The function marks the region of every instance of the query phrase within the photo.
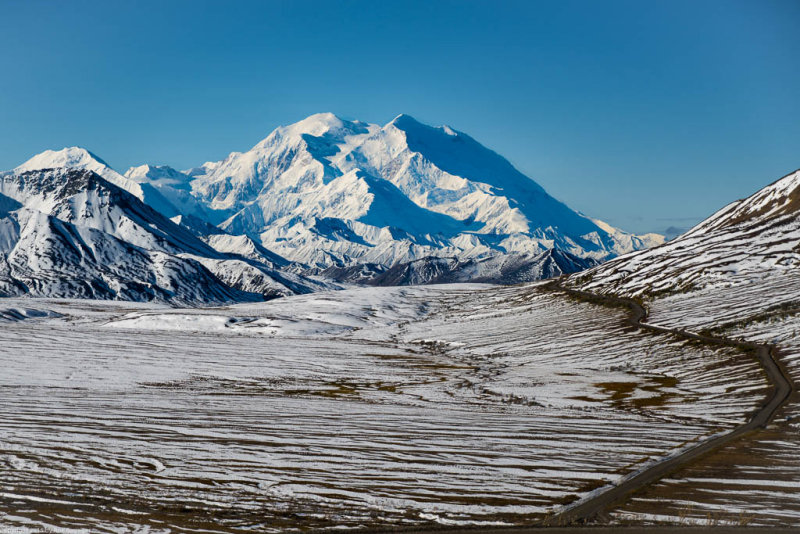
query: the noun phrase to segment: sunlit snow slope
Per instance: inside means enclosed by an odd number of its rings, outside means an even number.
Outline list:
[[[588,219],[547,194],[537,183],[520,173],[508,161],[465,134],[446,127],[429,127],[403,114],[384,126],[344,120],[331,114],[318,114],[292,125],[277,129],[246,153],[233,153],[222,161],[205,164],[186,173],[192,176],[192,192],[206,205],[214,222],[230,233],[257,236],[265,247],[290,259],[320,269],[366,263],[388,267],[425,257],[481,258],[506,253],[536,255],[555,247],[581,257],[601,259],[662,242],[661,235],[633,236]]]

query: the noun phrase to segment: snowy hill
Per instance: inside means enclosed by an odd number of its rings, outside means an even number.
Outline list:
[[[334,266],[347,268],[361,263],[389,266],[428,257],[486,258],[502,253],[539,254],[554,247],[581,257],[602,259],[661,243],[663,238],[654,234],[636,237],[581,215],[547,194],[540,186],[515,169],[508,161],[462,133],[445,126],[433,129],[403,114],[384,126],[344,120],[330,114],[320,114],[276,130],[246,153],[233,153],[222,161],[208,163],[188,171],[193,193],[213,214],[212,221],[227,232],[257,237],[265,247],[289,259],[321,270]]]
[[[621,257],[595,268],[568,278],[567,284],[589,291],[634,296],[644,301],[648,310],[648,323],[661,327],[713,335],[773,346],[769,353],[795,385],[800,383],[800,211],[800,171],[795,171],[746,198],[731,203],[686,233],[659,247]],[[800,404],[795,390],[764,430],[745,435],[732,447],[717,450],[651,487],[637,499],[631,499],[616,512],[627,521],[658,516],[666,523],[681,524],[693,520],[700,525],[713,510],[728,509],[742,510],[754,519],[750,524],[789,525],[800,516],[800,495],[795,484],[776,482],[800,472],[800,434],[797,423],[800,419]],[[766,481],[771,484],[768,507],[760,496],[751,502],[741,497]],[[668,503],[655,513],[646,503]],[[738,375],[737,367],[729,367],[727,372]]]
[[[76,147],[68,147],[57,151],[47,150],[35,156],[13,170],[18,173],[28,171],[61,168],[69,168],[89,170],[97,174],[109,182],[128,192],[163,215],[169,218],[183,214],[204,217],[202,210],[188,192],[180,190],[164,180],[152,179],[144,172],[132,172],[130,177],[121,175],[104,161],[84,148]]]
[[[58,168],[39,170],[17,170],[0,174],[0,296],[20,295],[135,300],[158,300],[181,303],[211,303],[262,299],[301,292],[308,292],[324,286],[299,276],[278,271],[270,265],[236,255],[220,253],[185,229],[169,220],[129,192],[91,170],[76,168]],[[107,169],[97,168],[135,191],[135,183],[109,173]],[[90,165],[101,160],[92,158],[81,162]]]
[[[658,247],[624,256],[573,277],[570,282],[589,290],[647,297],[665,293],[683,292],[702,288],[725,287],[779,274],[796,271],[800,263],[800,171],[794,171],[745,199],[731,203],[681,236]]]

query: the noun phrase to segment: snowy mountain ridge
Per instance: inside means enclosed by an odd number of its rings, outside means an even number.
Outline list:
[[[571,284],[593,291],[643,297],[753,283],[758,280],[794,272],[800,264],[800,169],[785,176],[744,199],[732,202],[682,235],[660,246],[620,257],[587,271],[573,275],[570,279]]]
[[[176,224],[129,192],[102,177],[92,170],[62,167],[42,170],[17,170],[0,174],[0,296],[24,295],[50,297],[150,300],[187,304],[197,304],[260,300],[297,293],[303,293],[332,286],[277,270],[269,263],[217,251],[185,228]]]
[[[314,290],[321,282],[307,278],[318,275],[342,281],[364,283],[420,283],[479,280],[499,283],[522,282],[586,268],[604,259],[662,242],[662,236],[629,234],[576,212],[547,194],[543,188],[515,169],[509,162],[470,137],[447,126],[429,127],[403,114],[384,126],[343,119],[326,112],[275,130],[248,151],[231,153],[227,158],[184,171],[161,165],[134,166],[122,175],[89,150],[78,147],[44,151],[4,175],[3,194],[20,205],[79,228],[90,228],[136,248],[185,258],[189,256],[224,284],[238,291],[269,296]],[[546,254],[554,248],[564,254]]]
[[[555,247],[581,257],[603,259],[663,242],[663,237],[653,234],[638,236],[622,232],[577,213],[547,194],[538,184],[515,169],[508,161],[463,133],[446,126],[433,128],[403,114],[384,126],[345,120],[326,112],[277,129],[247,152],[234,152],[226,158],[184,172],[192,178],[191,191],[216,217],[215,223],[230,233],[250,235],[278,254],[318,269],[362,263],[374,263],[389,266],[430,256],[487,257],[502,253],[538,254]]]

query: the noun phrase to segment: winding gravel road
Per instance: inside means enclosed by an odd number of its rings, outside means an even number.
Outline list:
[[[590,521],[633,492],[650,484],[701,456],[734,441],[744,435],[766,426],[773,418],[778,410],[785,404],[796,387],[789,375],[774,356],[773,346],[693,333],[684,330],[664,328],[646,324],[647,310],[637,302],[631,299],[601,295],[565,288],[559,280],[551,284],[551,289],[583,300],[616,306],[627,306],[631,312],[627,321],[634,327],[660,333],[666,333],[706,343],[754,351],[772,386],[771,392],[765,402],[753,415],[749,421],[724,434],[713,436],[679,453],[626,477],[623,481],[608,489],[601,488],[593,495],[567,507],[544,522],[543,526],[583,523]]]
[[[713,436],[628,476],[622,481],[610,487],[601,488],[588,497],[570,505],[537,525],[494,529],[449,528],[445,526],[434,529],[399,529],[408,534],[431,534],[435,533],[466,534],[479,530],[487,534],[515,534],[540,533],[544,530],[551,534],[578,534],[587,530],[585,525],[631,494],[657,481],[701,456],[711,452],[767,425],[796,389],[796,385],[781,364],[775,359],[773,346],[693,333],[683,330],[660,327],[646,324],[647,310],[635,300],[596,294],[563,287],[560,279],[542,287],[588,302],[619,307],[626,307],[631,311],[627,321],[633,327],[654,332],[669,334],[714,345],[734,347],[754,352],[772,386],[766,400],[747,422],[726,433]],[[712,534],[762,533],[781,534],[794,532],[794,529],[741,527],[729,526],[705,527],[691,527],[683,526],[679,529],[682,534],[714,532]],[[626,534],[667,534],[675,531],[675,527],[646,526],[642,527],[625,527]],[[619,527],[605,527],[595,526],[590,528],[593,534],[611,534],[619,531]]]

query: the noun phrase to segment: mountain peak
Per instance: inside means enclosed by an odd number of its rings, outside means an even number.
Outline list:
[[[142,200],[144,195],[138,185],[124,177],[111,167],[103,160],[85,148],[74,146],[64,148],[60,150],[47,150],[34,156],[21,165],[15,168],[14,172],[20,172],[56,168],[70,168],[90,170],[96,173],[113,184],[130,192]]]
[[[142,164],[144,165],[130,167],[124,174],[124,176],[137,175],[147,174],[147,173],[158,167],[153,165],[147,164]]]
[[[125,172],[124,176],[129,179],[139,183],[144,183],[148,182],[174,186],[185,186],[191,178],[187,175],[167,165],[155,165],[146,164],[139,166],[130,168]]]
[[[325,112],[312,115],[298,122],[282,128],[286,132],[297,135],[307,134],[315,136],[321,136],[332,131],[337,131],[345,128],[352,123],[341,118],[330,112]]]
[[[453,254],[460,251],[472,257],[497,252],[537,253],[554,246],[582,256],[600,258],[642,247],[641,239],[608,227],[602,228],[547,194],[543,188],[515,168],[510,162],[466,134],[447,126],[428,126],[403,113],[384,126],[343,119],[331,113],[320,113],[276,130],[247,153],[234,152],[224,160],[187,173],[192,176],[191,194],[214,210],[224,231],[259,236],[263,245],[293,260],[322,268],[356,261],[389,265],[429,255]],[[349,238],[340,239],[343,226]]]
[[[389,124],[394,126],[400,129],[405,129],[405,127],[421,126],[424,125],[409,114],[401,113],[392,120]]]
[[[415,137],[438,137],[445,141],[449,138],[453,141],[466,139],[469,137],[447,125],[433,126],[423,123],[408,114],[400,114],[387,125],[387,127],[391,126],[408,134]]]
[[[109,167],[106,162],[88,150],[81,147],[74,146],[70,147],[66,147],[60,150],[47,150],[32,157],[14,170],[21,171],[38,170],[48,168],[73,167],[87,168],[102,167]]]
[[[322,112],[313,114],[307,117],[302,121],[317,121],[328,122],[330,121],[341,122],[343,119],[339,117],[335,114],[331,112]]]

